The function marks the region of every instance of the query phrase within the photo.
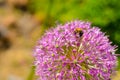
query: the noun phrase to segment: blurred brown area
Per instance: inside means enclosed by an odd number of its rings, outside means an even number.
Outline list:
[[[30,73],[31,69],[32,65],[33,67],[33,62],[32,51],[33,47],[32,47],[35,43],[35,41],[39,35],[41,31],[40,24],[40,20],[36,18],[36,15],[32,14],[27,11],[27,6],[28,0],[0,0],[0,80],[26,80]]]

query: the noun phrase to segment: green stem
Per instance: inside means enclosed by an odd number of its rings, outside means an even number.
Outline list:
[[[33,80],[35,71],[35,66],[32,66],[31,69],[31,71],[29,75],[28,76],[27,80]]]

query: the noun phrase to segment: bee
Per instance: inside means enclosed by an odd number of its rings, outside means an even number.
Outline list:
[[[83,36],[83,32],[81,28],[75,28],[74,32],[77,38],[78,37],[82,37]]]

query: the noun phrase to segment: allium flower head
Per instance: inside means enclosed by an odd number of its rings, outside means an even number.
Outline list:
[[[101,32],[99,28],[95,27],[91,27],[91,24],[88,22],[78,21],[74,21],[63,25],[58,25],[57,27],[46,32],[44,36],[39,40],[36,47],[35,46],[35,50],[34,54],[35,58],[36,74],[39,76],[39,80],[110,80],[111,75],[114,71],[116,64],[116,56],[112,55],[115,53],[115,49],[116,47],[111,45],[111,43],[108,38],[103,32]]]

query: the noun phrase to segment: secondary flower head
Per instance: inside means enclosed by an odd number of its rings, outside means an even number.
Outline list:
[[[57,27],[46,32],[44,36],[39,40],[36,47],[35,46],[35,50],[34,54],[35,58],[36,74],[39,76],[40,80],[109,80],[111,75],[114,71],[116,64],[116,56],[112,55],[115,53],[115,49],[116,47],[111,45],[111,43],[108,38],[103,32],[101,32],[99,28],[95,27],[91,27],[91,24],[88,22],[78,21],[74,21],[63,25],[58,25]]]

